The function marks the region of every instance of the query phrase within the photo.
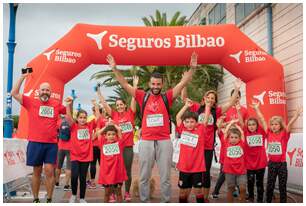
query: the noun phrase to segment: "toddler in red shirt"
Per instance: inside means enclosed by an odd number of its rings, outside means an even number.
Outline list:
[[[204,137],[205,127],[204,123],[197,123],[198,116],[196,113],[187,111],[187,110],[192,103],[188,98],[184,106],[179,112],[176,117],[177,125],[177,130],[179,134],[180,140],[180,149],[179,160],[177,164],[177,167],[179,171],[179,179],[178,186],[180,189],[179,202],[188,202],[188,198],[193,186],[197,202],[204,202],[204,196],[202,192],[203,184],[204,173],[206,170],[205,166],[204,153]]]
[[[127,176],[123,156],[124,142],[122,138],[121,128],[111,122],[108,122],[105,127],[97,131],[97,135],[103,134],[100,136],[101,158],[100,173],[98,183],[103,185],[105,189],[104,202],[108,203],[110,198],[111,192],[111,187],[114,189],[117,196],[117,201],[122,203],[122,186],[123,182],[127,180]]]
[[[240,202],[245,202],[246,186],[247,179],[246,175],[245,156],[245,144],[244,135],[241,128],[237,123],[240,121],[237,119],[235,120],[231,120],[226,127],[224,134],[224,138],[222,144],[224,147],[224,159],[223,172],[225,173],[225,177],[227,184],[227,202],[233,202],[233,196],[232,194],[235,190],[235,186],[238,185],[240,189],[240,194],[239,198]]]
[[[274,116],[270,118],[269,125],[269,129],[259,108],[259,103],[254,104],[254,108],[262,124],[264,130],[267,134],[267,140],[268,146],[267,150],[268,154],[268,176],[266,192],[266,202],[271,203],[272,201],[276,179],[278,176],[279,182],[280,202],[283,203],[287,202],[287,182],[288,174],[286,158],[287,146],[290,136],[290,132],[293,124],[297,119],[302,112],[302,107],[299,107],[292,118],[289,122],[287,126],[285,125],[282,117],[278,116]]]

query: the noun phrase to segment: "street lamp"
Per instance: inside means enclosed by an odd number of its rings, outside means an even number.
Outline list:
[[[7,86],[6,107],[6,115],[4,119],[4,138],[12,138],[13,125],[12,112],[12,97],[10,93],[12,89],[13,75],[14,52],[16,44],[15,41],[15,26],[16,14],[18,6],[18,4],[11,3],[9,4],[10,10],[10,16],[9,35],[9,39],[7,43],[9,56],[8,54],[8,67]]]

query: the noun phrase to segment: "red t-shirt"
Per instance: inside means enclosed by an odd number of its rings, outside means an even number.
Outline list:
[[[93,152],[92,135],[94,130],[96,126],[95,121],[92,121],[82,126],[74,122],[71,126],[71,136],[70,140],[71,144],[71,148],[70,153],[71,157],[71,161],[90,162],[93,160]]]
[[[241,175],[246,174],[245,157],[244,158],[245,148],[245,143],[241,140],[238,144],[234,145],[230,144],[228,140],[225,140],[224,143],[225,154],[224,155],[224,160],[223,169],[224,173],[237,175]]]
[[[219,160],[220,164],[223,164],[224,162],[225,149],[224,148],[224,133],[220,130],[218,133],[218,134],[220,141],[221,146],[220,147],[220,155]]]
[[[235,106],[232,106],[232,107],[228,109],[226,113],[226,117],[224,121],[226,122],[230,121],[234,119],[238,119],[237,108],[236,110]],[[240,110],[241,115],[243,119],[244,122],[248,117],[249,117],[248,112],[246,108],[242,106],[239,107],[241,107]]]
[[[61,140],[63,139],[58,138],[58,150],[70,150],[70,144],[71,146],[70,139],[67,141]],[[59,129],[62,122],[62,120],[63,119],[59,118],[57,124],[58,129]]]
[[[287,146],[290,136],[290,132],[289,134],[286,130],[283,130],[278,134],[273,133],[269,128],[267,134],[268,151],[268,155],[269,161],[276,162],[286,162],[286,158]]]
[[[135,112],[133,112],[130,108],[129,110],[122,113],[120,113],[116,111],[112,111],[112,118],[115,123],[121,127],[122,133],[122,137],[123,145],[126,146],[133,146],[134,144],[133,140],[134,134],[134,128]]]
[[[247,170],[256,170],[264,168],[267,166],[267,158],[265,146],[265,142],[266,134],[262,127],[259,124],[257,131],[251,133],[247,128],[247,127],[244,128],[245,142],[245,161]]]
[[[191,130],[187,130],[182,123],[178,128],[178,132],[180,133],[180,147],[179,160],[177,164],[177,167],[179,171],[189,173],[205,172],[206,170],[204,156],[204,133],[205,128],[203,124],[198,124],[195,129]]]
[[[28,141],[47,143],[57,143],[57,123],[59,114],[66,114],[66,108],[58,101],[50,98],[47,102],[43,102],[38,99],[33,98],[23,95],[22,106],[27,110],[29,123]]]
[[[215,131],[214,118],[212,114],[211,113],[205,131],[205,149],[208,150],[213,150],[214,146],[214,133]],[[201,105],[200,104],[195,102],[190,108],[190,111],[193,112],[198,112],[199,109]],[[221,107],[217,107],[216,110],[216,117],[217,119],[221,116],[222,112],[222,111]],[[203,121],[204,117],[204,113],[205,111],[199,115],[199,117],[198,122],[200,123]]]
[[[170,133],[169,116],[161,95],[155,95],[151,94],[149,97],[145,107],[142,122],[142,139],[147,140],[161,140],[170,139]],[[146,92],[142,90],[137,89],[135,98],[141,109],[142,105]],[[166,96],[168,100],[169,106],[170,108],[172,105],[173,93],[172,88],[166,92]]]
[[[103,135],[100,139],[101,157],[100,171],[98,183],[108,185],[113,184],[122,183],[128,179],[126,172],[125,165],[124,167],[123,151],[124,147],[122,139],[109,143],[107,141]]]
[[[102,129],[106,124],[108,120],[107,118],[101,116],[97,121],[96,124],[97,122],[97,129]],[[100,143],[97,137],[93,142],[93,146],[98,147],[100,147]]]

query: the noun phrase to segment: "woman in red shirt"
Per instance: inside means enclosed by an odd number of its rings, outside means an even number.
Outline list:
[[[134,133],[134,124],[136,108],[136,100],[132,97],[130,108],[131,109],[127,109],[127,103],[122,99],[117,99],[115,103],[116,105],[116,110],[113,110],[106,102],[98,87],[97,93],[100,100],[107,113],[115,123],[115,124],[119,125],[122,131],[122,140],[124,147],[123,155],[125,167],[127,172],[128,179],[125,183],[125,192],[124,199],[127,201],[131,201],[130,190],[132,178],[132,174],[131,174],[133,158],[134,152],[133,154],[133,149],[134,141],[133,143]],[[133,76],[133,88],[137,88],[138,83],[139,79],[138,76]]]
[[[95,128],[95,121],[90,122],[92,123],[87,123],[87,112],[84,110],[79,110],[76,116],[76,120],[74,120],[71,113],[72,98],[68,98],[64,101],[66,102],[67,120],[71,127],[70,126],[71,135],[70,139],[71,147],[70,153],[71,159],[71,179],[72,195],[69,201],[72,203],[76,202],[77,189],[78,185],[78,178],[80,182],[80,203],[86,203],[85,199],[86,187],[86,178],[89,164],[93,159],[93,154],[92,135]]]
[[[297,119],[302,112],[302,107],[299,107],[292,118],[289,122],[287,126],[285,126],[284,122],[282,117],[278,116],[274,116],[270,118],[269,123],[269,129],[266,122],[259,108],[259,102],[253,106],[261,123],[265,132],[267,133],[267,138],[268,148],[267,147],[268,154],[268,176],[266,192],[266,202],[271,203],[274,191],[275,183],[278,175],[279,182],[280,202],[284,203],[287,202],[287,182],[288,174],[286,158],[287,146],[290,136],[290,132],[293,124]]]
[[[108,203],[110,198],[111,192],[111,188],[114,189],[117,196],[117,201],[122,203],[122,193],[121,189],[123,182],[127,180],[126,170],[125,169],[123,157],[124,142],[122,138],[122,132],[120,127],[110,122],[108,122],[105,127],[97,131],[96,135],[100,136],[101,158],[101,162],[100,173],[98,182],[105,187],[105,191],[104,202]],[[102,134],[102,136],[98,135]]]

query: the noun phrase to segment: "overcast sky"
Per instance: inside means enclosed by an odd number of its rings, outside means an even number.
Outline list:
[[[141,4],[137,3],[123,4],[118,3],[114,4],[96,4],[19,4],[16,20],[16,46],[14,60],[14,72],[13,78],[14,83],[20,76],[20,69],[26,65],[31,60],[62,37],[77,23],[83,23],[103,25],[143,26],[142,17],[151,15],[155,16],[156,8],[162,12],[166,12],[168,19],[173,16],[176,11],[180,11],[181,13],[189,18],[198,6],[198,4],[177,3],[165,4]],[[75,89],[78,97],[75,104],[80,103],[88,112],[90,108],[90,99],[94,96],[93,87],[97,82],[89,80],[91,75],[102,69],[106,69],[109,67],[102,65],[92,65],[85,70],[68,83],[65,87],[65,96],[70,94],[71,89]],[[6,96],[8,56],[6,44],[8,40],[9,20],[9,5],[4,3],[3,8],[3,42],[4,48],[3,55],[4,73],[3,90],[4,98]],[[20,107],[17,102],[13,99],[13,114],[19,114]],[[112,88],[103,89],[106,96],[112,95]],[[3,105],[5,109],[6,104],[4,101]]]

